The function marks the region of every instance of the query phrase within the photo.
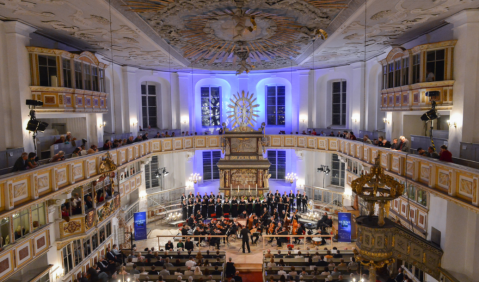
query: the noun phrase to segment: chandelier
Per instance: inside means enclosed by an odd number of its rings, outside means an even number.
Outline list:
[[[197,184],[197,182],[201,180],[201,178],[200,174],[196,173],[192,173],[189,178],[189,181],[195,183],[193,184]]]
[[[297,173],[288,173],[285,178],[287,180],[291,183],[292,183],[297,180],[298,180],[298,178],[296,174]]]

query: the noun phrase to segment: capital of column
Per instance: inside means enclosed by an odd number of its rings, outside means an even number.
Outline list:
[[[446,22],[448,22],[454,25],[454,29],[465,24],[470,23],[479,23],[479,9],[467,9],[469,10],[464,10],[457,13],[446,19]]]
[[[7,21],[9,22],[4,22],[5,30],[6,33],[16,33],[25,36],[25,37],[29,37],[31,33],[35,32],[37,29],[35,28],[20,22],[16,21]]]

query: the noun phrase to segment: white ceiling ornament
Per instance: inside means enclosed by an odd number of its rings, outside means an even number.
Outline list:
[[[364,49],[365,29],[366,35],[367,59],[379,55],[392,45],[399,45],[411,40],[434,28],[444,19],[462,9],[479,6],[479,0],[448,0],[426,1],[408,0],[388,1],[369,0],[367,15],[367,26],[365,26],[364,17],[364,12],[358,14],[352,19],[350,24],[341,29],[341,36],[331,41],[327,41],[318,48],[314,54],[314,59],[318,67],[322,68],[351,63],[364,60]],[[332,52],[330,48],[335,48],[346,45],[352,45],[360,48],[361,55],[344,52],[340,51]],[[311,55],[308,59],[302,62],[301,66],[309,66],[313,58]]]
[[[312,39],[320,38],[324,40],[328,37],[325,30],[340,10],[346,7],[345,0],[303,0],[287,1],[283,0],[271,1],[258,0],[242,1],[207,1],[193,0],[188,2],[169,0],[163,1],[143,0],[141,1],[127,1],[131,11],[137,13],[181,54],[196,66],[201,68],[235,70],[239,73],[248,72],[253,68],[258,69],[289,67],[296,64],[294,58],[298,57],[309,45]]]
[[[110,33],[109,6],[98,2],[102,0],[84,0],[80,1],[70,0],[57,1],[53,0],[31,0],[27,2],[22,0],[0,0],[0,16],[9,19],[19,19],[38,28],[37,32],[46,34],[51,37],[80,49],[99,53],[105,58],[110,58],[111,40]],[[114,49],[114,59],[118,64],[134,66],[157,70],[177,69],[186,67],[172,57],[170,62],[168,54],[147,36],[141,33],[138,28],[125,18],[117,13],[112,13],[112,33]],[[131,53],[126,49],[134,47],[135,51]]]

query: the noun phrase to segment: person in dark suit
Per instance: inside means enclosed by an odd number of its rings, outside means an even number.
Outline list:
[[[213,273],[210,274],[215,275],[221,275],[221,271],[219,271],[218,266],[215,266],[215,270],[211,272]]]
[[[150,275],[159,275],[159,273],[160,272],[156,271],[155,266],[151,266],[151,270],[147,273]]]
[[[242,237],[242,243],[243,253],[245,253],[245,244],[246,244],[248,251],[248,253],[251,253],[249,243],[249,236],[250,232],[245,225],[243,228],[240,233]],[[236,279],[235,281],[237,281]]]
[[[397,281],[395,282],[399,282],[404,281],[404,275],[402,271],[402,268],[399,268],[398,271],[398,275],[397,275],[395,280]]]
[[[343,258],[343,255],[339,253],[341,252],[338,250],[336,251],[337,253],[333,255],[333,258]]]
[[[187,240],[185,244],[185,249],[189,251],[191,251],[195,248],[194,247],[193,243],[190,238],[187,238]]]
[[[27,169],[27,165],[28,153],[24,152],[23,152],[19,158],[16,161],[13,167],[12,172],[21,171],[26,170]]]
[[[236,271],[236,273],[234,277],[233,278],[235,282],[242,282],[242,279],[239,275],[239,271]]]
[[[226,277],[233,277],[236,271],[236,269],[234,265],[234,262],[232,262],[232,258],[230,256],[229,260],[230,261],[226,263],[225,272]]]
[[[106,256],[108,260],[116,262],[121,263],[110,249],[111,248],[107,248],[106,251]]]
[[[165,250],[173,250],[174,247],[171,241],[167,241],[169,242],[165,245]]]
[[[328,266],[328,262],[324,261],[324,256],[321,256],[319,260],[318,261],[317,263],[316,261],[316,266],[320,267],[327,266]]]
[[[101,271],[105,272],[106,271],[108,266],[108,262],[106,261],[104,256],[103,255],[97,263],[98,268],[99,267]]]

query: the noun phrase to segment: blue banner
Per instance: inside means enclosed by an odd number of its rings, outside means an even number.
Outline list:
[[[338,241],[341,242],[351,242],[351,213],[344,213],[340,212],[339,214],[338,212]]]
[[[138,213],[134,213],[134,230],[135,240],[143,240],[147,239],[147,227],[146,212],[136,212]]]

